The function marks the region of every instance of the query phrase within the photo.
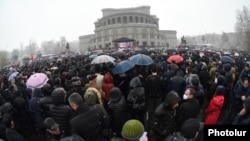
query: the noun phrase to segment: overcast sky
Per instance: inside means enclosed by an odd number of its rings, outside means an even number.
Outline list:
[[[241,10],[243,6],[250,7],[250,0],[0,0],[0,50],[12,51],[14,49],[20,49],[20,44],[27,45],[31,39],[36,41],[40,47],[41,41],[55,40],[59,40],[61,36],[65,36],[68,41],[78,40],[78,37],[82,35],[93,34],[94,32],[94,23],[97,19],[102,17],[101,9],[106,8],[128,8],[140,6],[151,6],[151,15],[156,15],[159,19],[159,28],[162,30],[177,30],[177,37],[179,38],[183,35],[198,35],[210,33],[234,32],[234,28],[236,21],[236,10]]]

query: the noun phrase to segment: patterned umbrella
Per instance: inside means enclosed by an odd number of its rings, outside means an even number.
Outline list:
[[[42,73],[36,73],[32,75],[27,79],[26,84],[27,88],[41,88],[46,84],[49,79],[46,74]]]

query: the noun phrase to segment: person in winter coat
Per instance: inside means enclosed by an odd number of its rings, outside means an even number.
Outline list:
[[[149,126],[150,126],[149,132],[150,132],[149,134],[153,133],[153,135],[157,141],[161,141],[162,140],[174,132],[175,132],[176,128],[176,110],[179,105],[180,98],[176,91],[170,91],[167,95],[165,99],[156,109],[152,118],[152,120]]]
[[[209,70],[209,74],[210,82],[209,80],[210,84],[212,84],[212,81],[213,83],[216,76],[217,63],[215,62],[211,62],[211,66]]]
[[[110,90],[110,101],[108,102],[107,109],[108,114],[109,112],[110,118],[110,122],[111,128],[115,134],[119,137],[122,137],[121,134],[123,124],[127,121],[127,105],[126,100],[123,95],[122,91],[117,87],[115,87]]]
[[[183,103],[181,103],[177,110],[177,115],[176,119],[177,125],[177,129],[178,131],[184,122],[185,121],[190,118],[198,118],[199,112],[200,114],[199,101],[194,96],[195,90],[192,88],[187,88],[183,96]]]
[[[40,130],[42,128],[42,124],[41,124],[44,119],[42,112],[40,109],[40,99],[44,96],[42,92],[41,88],[34,88],[33,90],[33,94],[29,102],[29,110],[31,114],[33,120],[36,128]]]
[[[102,105],[98,99],[98,98],[97,94],[93,91],[86,91],[84,95],[84,99],[88,106],[93,107],[91,108],[96,108],[100,110],[104,113],[107,118],[109,118],[109,116],[105,108],[104,109],[104,105]]]
[[[194,97],[199,100],[199,106],[200,108],[204,105],[203,104],[205,97],[205,93],[204,88],[201,84],[199,78],[195,77],[194,77],[192,78],[191,79],[191,84],[186,86],[186,88],[193,88],[195,90]]]
[[[89,81],[84,87],[85,91],[93,91],[97,93],[98,97],[98,100],[99,98],[101,104],[103,104],[104,98],[105,98],[105,94],[101,87],[98,86],[96,80],[97,82],[97,75],[95,74],[91,74],[87,75],[87,77]]]
[[[74,115],[74,113],[70,106],[66,104],[66,92],[64,88],[60,88],[60,87],[53,90],[51,95],[53,104],[52,104],[50,108],[51,116],[55,121],[55,122],[59,124],[59,132],[55,132],[48,130],[47,131],[56,136],[54,137],[56,138],[62,138],[70,135],[70,126],[69,121]]]
[[[172,74],[169,68],[169,66],[167,62],[165,61],[163,61],[161,62],[162,70],[163,83],[163,99],[165,99],[166,95],[164,95],[165,94],[167,94],[169,90],[168,89],[169,81],[172,76]]]
[[[70,120],[71,134],[75,134],[81,136],[84,140],[91,141],[102,141],[104,138],[103,134],[103,130],[108,128],[109,126],[109,120],[101,110],[97,108],[92,108],[88,106],[86,102],[85,103],[81,95],[77,93],[73,93],[68,99],[70,105],[77,115]]]
[[[199,136],[200,130],[202,130],[201,124],[200,123],[197,119],[193,118],[190,118],[186,120],[183,124],[180,130],[168,136],[163,140],[166,141],[193,141],[197,140],[197,139]]]
[[[13,118],[9,113],[5,113],[3,116],[3,122],[6,127],[6,134],[8,141],[25,141],[24,137],[14,129],[15,127],[14,123]]]
[[[158,73],[158,68],[156,64],[153,64],[151,67],[151,74],[146,77],[145,82],[145,91],[147,104],[148,114],[148,120],[150,121],[153,114],[157,106],[162,102],[163,90],[163,79],[161,75],[159,74]]]
[[[218,86],[217,86],[215,94],[211,100],[206,110],[206,114],[204,124],[207,125],[213,125],[218,123],[218,120],[220,116],[222,107],[224,106],[224,101],[225,87],[221,85],[220,85]]]
[[[114,87],[113,76],[108,72],[104,74],[103,82],[102,86],[102,90],[103,90],[105,94],[104,101],[104,105],[108,104],[107,103],[110,99],[110,95],[109,94],[110,90]]]
[[[235,89],[234,96],[233,94],[232,106],[233,104],[230,115],[231,120],[240,112],[243,107],[244,103],[248,96],[249,98],[250,94],[250,86],[249,81],[246,77],[244,81],[243,79],[243,86],[242,86],[238,83],[239,84]]]
[[[243,107],[236,117],[235,118],[233,122],[233,125],[250,125],[250,97],[248,97],[245,101]]]
[[[143,88],[142,83],[139,77],[138,76],[133,78],[132,79],[130,82],[130,90],[127,99],[129,109],[131,112],[131,114],[132,118],[137,119],[143,123],[143,125],[145,125],[146,111],[147,111],[146,106],[146,101],[144,87]]]

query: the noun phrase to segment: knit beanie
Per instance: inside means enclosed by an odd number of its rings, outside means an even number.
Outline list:
[[[200,128],[200,124],[198,120],[197,119],[189,118],[191,119],[187,119],[183,124],[180,130],[181,134],[186,138],[191,139],[195,137],[196,133],[197,132],[198,132]]]
[[[225,93],[225,87],[222,85],[218,85],[216,88],[216,89],[215,93],[220,95],[224,95]]]
[[[138,120],[134,119],[130,119],[132,120],[129,120],[126,122],[125,123],[123,126],[121,136],[122,134],[122,137],[129,140],[133,140],[138,139],[143,135],[144,131],[144,127],[142,123]]]

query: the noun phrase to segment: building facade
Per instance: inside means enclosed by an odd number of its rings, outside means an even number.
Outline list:
[[[139,6],[141,7],[130,8],[114,9],[112,8],[102,9],[102,18],[98,19],[95,23],[95,27],[94,34],[81,36],[79,37],[80,49],[84,51],[91,49],[96,49],[111,48],[117,45],[111,41],[121,37],[126,37],[131,38],[136,40],[134,45],[141,47],[176,47],[177,43],[177,38],[175,30],[159,30],[159,19],[154,15],[150,15],[150,6]]]

